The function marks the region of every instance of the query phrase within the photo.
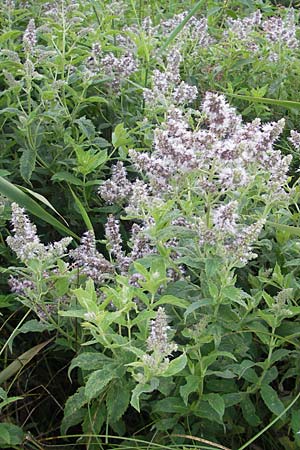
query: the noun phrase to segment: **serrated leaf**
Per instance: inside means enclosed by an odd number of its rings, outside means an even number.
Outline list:
[[[85,387],[85,394],[88,400],[90,400],[98,396],[101,392],[108,384],[111,380],[117,377],[115,370],[115,364],[107,364],[103,369],[97,370],[90,375],[92,376],[89,377]]]
[[[36,319],[32,319],[23,324],[18,330],[17,333],[20,334],[18,333],[38,332],[51,331],[55,329],[56,329],[56,327],[46,322],[40,322],[42,321]]]
[[[88,138],[91,138],[95,136],[95,127],[92,121],[84,116],[77,119],[73,122],[77,124],[78,124],[79,128],[84,135]]]
[[[159,385],[159,380],[156,378],[152,378],[150,382],[150,384],[138,384],[134,389],[132,392],[130,403],[139,413],[140,411],[140,405],[139,401],[140,397],[143,393],[150,393],[154,391]]]
[[[246,394],[238,392],[235,392],[231,393],[227,393],[223,394],[223,398],[225,405],[225,407],[229,407],[240,403],[243,399],[245,395]]]
[[[156,303],[155,301],[155,306],[161,305],[168,304],[175,306],[176,306],[183,308],[187,308],[189,305],[191,303],[186,300],[176,297],[172,295],[163,295]]]
[[[110,422],[117,422],[123,415],[126,411],[129,405],[130,399],[130,392],[127,384],[122,383],[118,382],[114,384],[113,383],[106,397],[106,401],[107,411]]]
[[[169,363],[168,368],[160,375],[163,377],[169,377],[173,376],[182,371],[185,367],[187,363],[187,358],[186,354],[182,354],[182,355],[176,358]]]
[[[30,183],[31,176],[35,168],[36,161],[36,157],[37,155],[36,150],[27,148],[24,148],[20,160],[20,173],[23,179],[28,183]]]
[[[89,412],[85,416],[84,420],[82,424],[83,434],[100,434],[103,425],[107,416],[105,405],[102,400],[102,399],[97,401],[94,401],[89,408]],[[92,445],[88,448],[96,450],[97,446],[96,448]]]
[[[100,353],[92,352],[86,352],[80,354],[72,360],[68,372],[69,377],[71,375],[70,374],[74,368],[78,367],[82,370],[97,370],[109,363],[112,363],[112,359]]]
[[[225,411],[225,404],[223,399],[221,395],[219,394],[214,393],[210,393],[203,396],[203,400],[204,400],[208,401],[209,405],[213,408],[215,412],[219,415],[220,419],[222,419]]]
[[[269,385],[267,385],[263,384],[260,391],[263,400],[265,404],[271,412],[278,416],[279,415],[283,412],[285,408],[283,404],[279,398],[277,392]]]
[[[74,412],[73,414],[63,418],[60,427],[61,433],[62,435],[66,435],[69,428],[73,426],[77,425],[83,421],[84,417],[86,417],[87,413],[87,412],[86,408],[84,408]]]
[[[76,393],[75,393],[67,399],[64,409],[64,417],[67,417],[74,414],[75,412],[79,410],[87,403],[87,399],[85,395],[85,387],[83,386],[78,389]]]
[[[180,387],[180,394],[186,406],[188,403],[188,398],[191,393],[196,392],[199,386],[199,380],[200,382],[199,376],[192,375],[188,375],[186,378],[186,384]]]

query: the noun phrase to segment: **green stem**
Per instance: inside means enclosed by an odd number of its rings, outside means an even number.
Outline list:
[[[295,404],[300,397],[300,391],[295,398],[288,406],[285,410],[281,413],[263,429],[259,432],[252,438],[239,448],[238,450],[243,450],[246,448],[256,440],[270,428],[282,417],[283,417],[286,412]]]

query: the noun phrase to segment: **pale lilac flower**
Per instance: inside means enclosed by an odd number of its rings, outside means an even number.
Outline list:
[[[295,22],[294,11],[291,9],[288,13],[284,20],[280,17],[272,17],[267,19],[262,23],[262,27],[268,40],[272,43],[276,43],[285,44],[288,48],[293,49],[297,49],[299,45],[298,40],[296,36],[296,27]]]
[[[35,23],[34,19],[30,19],[30,20],[26,29],[23,36],[23,42],[25,51],[29,53],[33,54],[37,41],[36,30]]]
[[[10,288],[11,292],[21,295],[26,295],[26,291],[28,290],[32,290],[35,288],[35,284],[30,280],[25,280],[27,279],[22,280],[18,278],[11,276],[8,280],[8,284]]]
[[[237,224],[238,214],[236,213],[238,205],[238,201],[232,201],[224,205],[221,205],[217,208],[213,210],[213,222],[216,228],[221,232],[235,234],[237,229]]]
[[[290,136],[288,139],[292,144],[295,148],[297,150],[299,150],[300,148],[300,133],[298,131],[292,130],[291,129]]]
[[[37,234],[37,230],[35,225],[31,223],[23,208],[19,207],[16,203],[12,203],[12,216],[11,220],[14,235],[7,238],[7,242],[9,246],[16,254],[19,259],[24,262],[37,258],[42,260],[46,255],[46,247],[41,243]]]
[[[163,307],[159,307],[157,312],[156,319],[151,321],[151,327],[150,334],[147,340],[147,348],[149,352],[153,352],[158,353],[161,357],[165,357],[169,355],[177,349],[177,345],[173,342],[169,342],[168,335],[168,331],[170,328],[167,321],[167,316]]]
[[[81,238],[81,245],[77,249],[69,251],[69,255],[74,261],[74,266],[80,269],[81,273],[93,279],[97,283],[101,283],[108,279],[114,271],[114,269],[111,263],[105,259],[103,255],[97,251],[96,246],[95,234],[91,231],[87,231]]]
[[[227,103],[224,96],[209,92],[207,92],[202,103],[202,110],[205,114],[207,118],[210,130],[219,135],[223,136],[229,133],[231,134],[235,132],[237,128],[241,125],[241,117],[237,115],[235,110]]]
[[[117,203],[121,203],[128,198],[132,188],[131,183],[128,181],[126,169],[124,167],[122,162],[118,161],[117,164],[112,167],[112,175],[110,179],[106,181],[99,187],[98,192],[101,197],[109,204]]]

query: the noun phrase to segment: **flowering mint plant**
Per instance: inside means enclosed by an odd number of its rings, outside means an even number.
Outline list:
[[[101,413],[98,425],[98,433],[105,419],[113,427],[118,428],[122,422],[122,417],[130,406],[139,411],[147,408],[151,415],[163,418],[165,407],[172,414],[168,428],[172,430],[183,417],[190,416],[196,428],[197,417],[206,417],[200,428],[209,422],[229,424],[226,411],[240,402],[245,411],[252,402],[251,396],[260,390],[268,409],[272,407],[267,399],[270,389],[269,374],[273,369],[269,357],[262,366],[251,360],[250,367],[255,367],[252,378],[245,378],[245,387],[240,390],[237,383],[241,368],[254,350],[252,342],[239,336],[253,326],[260,340],[262,327],[271,329],[272,340],[262,342],[273,353],[279,344],[274,334],[285,318],[299,313],[290,306],[291,287],[281,280],[278,293],[272,300],[262,291],[251,294],[237,285],[237,270],[257,256],[256,248],[267,221],[287,204],[289,190],[287,182],[291,157],[283,155],[273,147],[284,127],[284,120],[263,124],[258,118],[246,125],[221,94],[207,93],[203,98],[200,113],[172,106],[167,113],[165,122],[155,129],[152,151],[129,150],[127,161],[119,161],[112,168],[112,177],[100,185],[98,193],[103,202],[124,210],[120,220],[109,214],[105,227],[106,250],[98,251],[95,234],[90,230],[84,234],[78,247],[68,251],[69,237],[50,245],[43,244],[22,208],[12,204],[13,235],[6,241],[26,267],[15,272],[18,276],[11,279],[12,288],[43,322],[57,328],[65,336],[70,334],[69,317],[82,320],[81,344],[92,346],[90,352],[83,351],[73,360],[70,370],[80,368],[84,375],[84,385],[67,401],[62,433],[86,416],[88,404]],[[216,392],[212,386],[219,380],[228,377],[233,380],[232,390],[237,394],[233,402],[224,394]],[[121,220],[126,222],[130,237],[126,246],[120,231]],[[264,325],[252,314],[257,310]],[[261,305],[262,299],[266,299],[267,307]],[[131,177],[126,176],[130,166]],[[285,307],[280,312],[279,304]],[[227,336],[236,333],[232,339]]]

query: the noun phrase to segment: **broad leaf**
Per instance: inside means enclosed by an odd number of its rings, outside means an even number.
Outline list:
[[[278,416],[279,415],[283,412],[285,408],[283,404],[279,398],[277,392],[269,385],[265,385],[264,383],[261,388],[261,395],[263,400],[265,404],[271,412]]]
[[[86,384],[85,390],[85,394],[88,400],[90,400],[97,397],[101,392],[108,384],[111,380],[117,377],[114,364],[107,364],[103,369],[97,370],[91,374]]]
[[[176,358],[170,362],[168,368],[160,375],[163,377],[169,377],[173,376],[182,371],[185,367],[187,363],[187,359],[186,354],[182,354],[182,355],[177,358]]]

